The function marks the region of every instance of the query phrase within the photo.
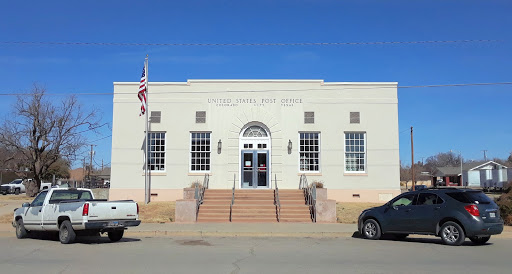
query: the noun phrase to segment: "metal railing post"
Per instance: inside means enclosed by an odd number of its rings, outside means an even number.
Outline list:
[[[280,222],[280,210],[281,208],[279,196],[279,191],[277,181],[277,176],[275,173],[275,186],[276,188],[274,197],[275,199],[275,203],[277,207],[277,221]]]
[[[234,179],[232,191],[232,198],[230,206],[230,211],[229,220],[231,223],[232,219],[232,209],[234,202],[234,196],[235,188],[236,178],[236,174],[234,174]]]

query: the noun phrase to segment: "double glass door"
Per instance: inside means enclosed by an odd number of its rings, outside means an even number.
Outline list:
[[[269,152],[268,150],[242,150],[241,156],[242,174],[242,181],[241,188],[268,188],[269,186],[268,158]]]

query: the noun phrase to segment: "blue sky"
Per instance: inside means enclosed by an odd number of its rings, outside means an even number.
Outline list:
[[[512,82],[511,63],[512,1],[431,0],[347,1],[322,0],[242,1],[126,1],[2,1],[3,14],[0,19],[0,73],[3,79],[0,94],[26,92],[35,83],[45,86],[50,93],[111,93],[116,81],[138,81],[145,55],[150,55],[150,81],[185,81],[189,79],[321,79],[328,81],[397,81],[400,86],[465,83]],[[512,85],[399,89],[400,156],[403,163],[410,163],[410,126],[414,127],[415,160],[452,149],[461,151],[465,159],[481,159],[485,148],[488,158],[506,158],[512,150],[512,128],[509,124],[512,98]],[[463,43],[315,46],[140,46],[8,44],[4,42],[184,43],[266,43],[416,41],[445,40],[482,40],[500,40],[488,43]],[[103,127],[98,135],[89,136],[96,146],[95,163],[110,163],[111,127]],[[112,123],[112,95],[79,96],[84,107],[100,109],[104,122]],[[9,108],[16,98],[12,96],[0,96],[0,116],[7,118]],[[139,117],[135,108],[134,119]]]

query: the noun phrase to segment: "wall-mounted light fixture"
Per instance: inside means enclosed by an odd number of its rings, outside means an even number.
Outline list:
[[[287,148],[288,148],[288,154],[291,154],[292,150],[292,144],[291,140],[289,140]]]
[[[222,146],[222,142],[220,138],[218,142],[218,148],[217,146],[218,152],[218,154],[221,154]]]

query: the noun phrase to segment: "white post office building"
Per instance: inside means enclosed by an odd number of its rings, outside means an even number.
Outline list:
[[[190,80],[186,82],[149,82],[148,103],[150,116],[149,131],[149,174],[152,201],[171,201],[183,198],[183,189],[196,182],[202,183],[204,176],[209,174],[209,189],[231,189],[234,185],[236,189],[274,189],[277,181],[279,189],[298,189],[301,175],[306,175],[308,182],[322,182],[329,198],[342,202],[384,202],[399,194],[399,146],[397,82],[325,82],[321,80]],[[144,160],[145,148],[145,117],[139,116],[140,102],[137,97],[139,82],[114,82],[111,180],[110,199],[132,199],[144,202],[145,192]]]

